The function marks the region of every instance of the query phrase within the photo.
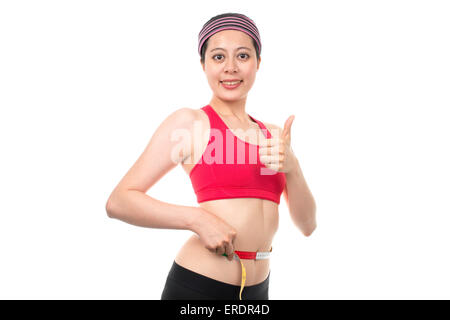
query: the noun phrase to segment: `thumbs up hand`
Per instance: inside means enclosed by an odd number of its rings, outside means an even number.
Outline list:
[[[263,145],[259,147],[259,151],[260,161],[267,167],[275,171],[288,173],[294,168],[296,163],[296,159],[291,147],[291,129],[295,116],[291,115],[286,121],[283,129],[279,137],[273,137],[265,140]]]

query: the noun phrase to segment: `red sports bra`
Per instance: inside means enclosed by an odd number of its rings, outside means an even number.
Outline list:
[[[201,108],[208,116],[210,124],[210,134],[208,144],[200,159],[191,170],[189,174],[193,188],[196,194],[198,203],[210,200],[236,198],[257,198],[270,200],[279,204],[281,195],[284,189],[286,181],[285,174],[268,168],[260,162],[259,153],[259,145],[252,144],[244,141],[234,135],[217,113],[209,104]],[[271,138],[271,134],[262,122],[255,119],[249,115],[252,120],[257,123],[262,130],[266,138]]]

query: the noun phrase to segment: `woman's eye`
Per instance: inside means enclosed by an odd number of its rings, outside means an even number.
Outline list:
[[[219,61],[223,59],[216,59],[216,57],[223,57],[223,55],[217,55],[213,56],[214,61],[215,60],[219,60]],[[241,57],[241,59],[243,55],[244,56],[249,57],[249,55],[245,53],[242,53],[238,55]],[[243,58],[244,60],[245,58],[245,57]]]

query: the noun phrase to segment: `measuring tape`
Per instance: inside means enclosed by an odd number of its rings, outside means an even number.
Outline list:
[[[238,251],[234,251],[234,257],[233,255],[234,260],[238,260],[240,262],[241,266],[241,286],[239,295],[239,299],[242,300],[241,295],[244,288],[245,283],[246,279],[246,270],[243,263],[242,263],[241,259],[255,260],[259,260],[268,259],[270,256],[271,251],[272,253],[272,248],[271,246],[270,251],[266,252],[258,252]],[[227,257],[227,253],[224,253],[223,256]]]

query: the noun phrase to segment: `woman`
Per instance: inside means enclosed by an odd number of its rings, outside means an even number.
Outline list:
[[[206,23],[199,34],[199,47],[200,61],[213,93],[212,98],[208,105],[198,109],[182,108],[169,115],[157,129],[143,153],[114,190],[108,200],[106,208],[109,216],[135,225],[153,228],[184,229],[194,231],[192,235],[179,251],[168,274],[161,299],[268,299],[268,288],[270,272],[269,261],[272,240],[278,227],[278,207],[281,193],[283,193],[293,221],[305,236],[309,236],[316,227],[314,199],[305,181],[298,162],[290,146],[290,132],[294,116],[288,118],[283,129],[275,125],[261,122],[246,113],[245,107],[247,95],[253,84],[260,62],[261,43],[259,33],[254,22],[245,15],[234,13],[227,13],[213,17]],[[162,202],[145,194],[151,187],[179,162],[190,178],[200,207],[181,206]],[[173,132],[187,132],[191,138],[182,140],[181,144],[171,139]]]

